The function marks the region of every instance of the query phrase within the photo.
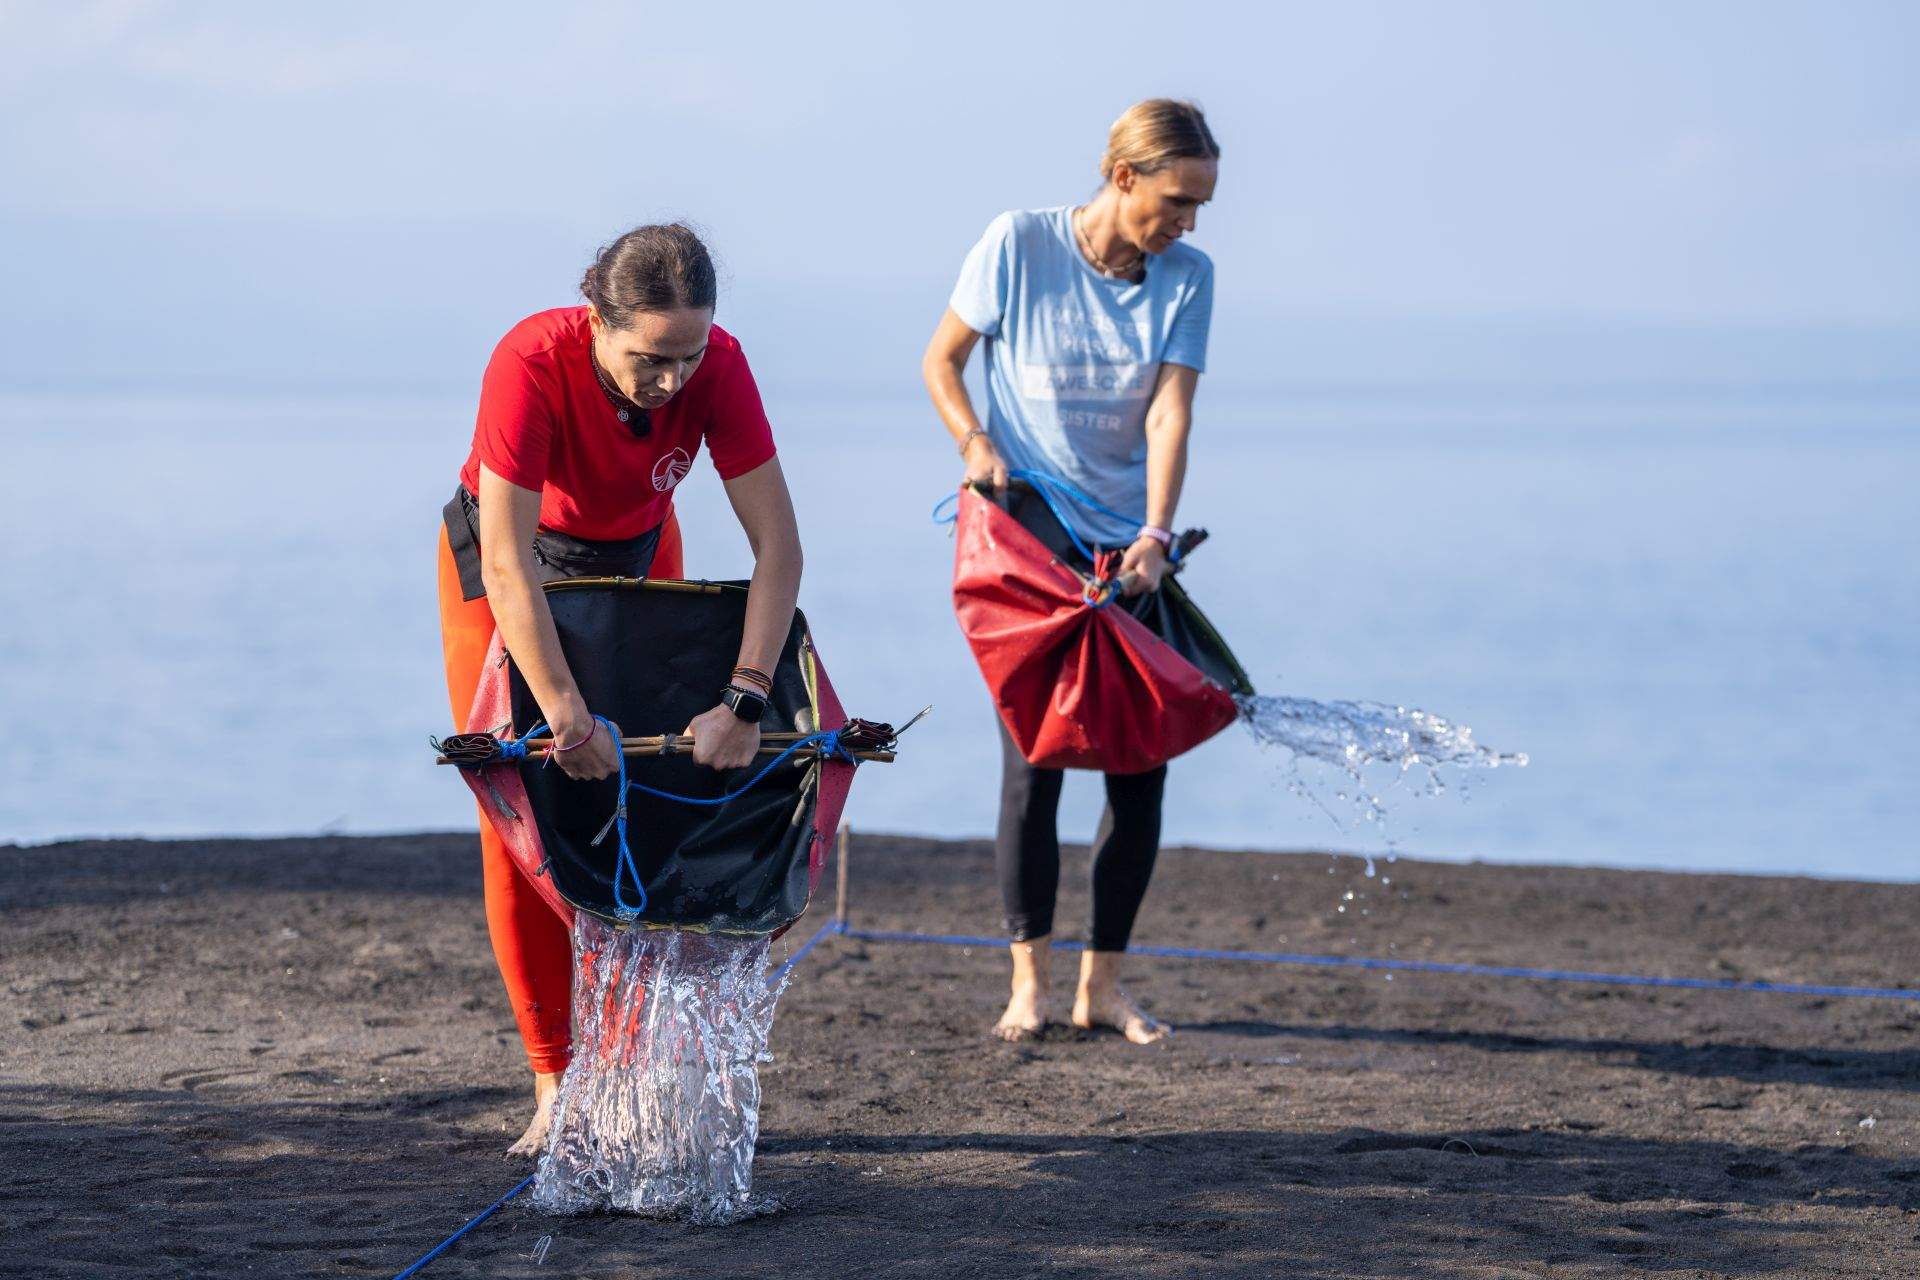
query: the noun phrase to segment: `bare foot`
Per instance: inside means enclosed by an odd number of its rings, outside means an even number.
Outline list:
[[[1133,1043],[1144,1045],[1159,1042],[1171,1035],[1171,1028],[1152,1017],[1139,1007],[1123,989],[1116,986],[1099,995],[1089,995],[1083,988],[1077,996],[1071,1017],[1074,1025],[1086,1029],[1105,1027],[1115,1029]]]
[[[535,1110],[531,1122],[521,1137],[508,1148],[507,1154],[511,1157],[531,1157],[540,1155],[544,1149],[551,1122],[552,1112],[562,1073],[535,1073]]]
[[[1082,954],[1080,980],[1071,1017],[1073,1024],[1084,1029],[1107,1027],[1116,1030],[1132,1043],[1144,1045],[1159,1042],[1171,1035],[1171,1028],[1146,1014],[1118,984],[1121,952],[1098,952],[1090,950]]]
[[[1042,938],[1010,943],[1013,962],[1011,996],[1006,1010],[995,1026],[994,1033],[1000,1039],[1011,1042],[1034,1038],[1040,1034],[1046,1023],[1051,994],[1051,983],[1048,963],[1050,938]]]

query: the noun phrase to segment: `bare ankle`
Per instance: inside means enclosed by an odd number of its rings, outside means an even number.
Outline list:
[[[1051,989],[1050,956],[1050,937],[1043,935],[1036,938],[1012,941],[1009,945],[1012,962],[1012,984],[1016,991],[1032,990],[1047,991]]]

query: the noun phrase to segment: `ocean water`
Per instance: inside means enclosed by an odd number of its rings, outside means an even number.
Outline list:
[[[1168,841],[1519,861],[1920,879],[1920,802],[1907,735],[1920,719],[1920,400],[1815,389],[1538,391],[1434,388],[1210,399],[1203,390],[1182,522],[1213,530],[1185,578],[1265,694],[1414,706],[1472,727],[1477,743],[1532,759],[1433,795],[1385,779],[1385,830],[1336,798],[1346,779],[1230,730],[1173,766]],[[432,568],[438,517],[471,430],[471,403],[459,398],[274,400],[74,397],[0,398],[0,449],[11,507],[0,594],[0,842],[104,833],[157,836],[471,827],[468,791],[432,762],[426,737],[452,728],[439,665]],[[775,392],[769,396],[810,559],[801,600],[851,713],[898,722],[932,702],[896,764],[863,770],[848,815],[857,828],[978,835],[992,829],[998,764],[991,708],[952,620],[946,589],[952,545],[927,510],[958,479],[955,459],[921,400],[853,402]],[[748,551],[704,462],[680,491],[692,572],[715,578],[744,573]],[[1062,834],[1086,839],[1098,810],[1097,780],[1069,783]]]

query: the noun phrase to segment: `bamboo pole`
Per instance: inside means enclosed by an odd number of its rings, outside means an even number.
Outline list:
[[[691,739],[685,747],[672,750],[662,750],[657,746],[623,746],[622,755],[632,758],[659,757],[691,753]],[[858,750],[850,753],[854,759],[862,762],[889,763],[896,761],[896,753],[889,751],[872,751]],[[796,766],[809,765],[819,758],[819,752],[803,751],[796,754]],[[786,747],[778,746],[762,746],[756,754],[762,756],[778,755]],[[435,762],[438,766],[454,763],[444,756],[438,756]],[[490,764],[503,762],[495,760],[484,763]]]
[[[838,855],[836,871],[836,897],[835,920],[837,931],[844,932],[847,922],[847,904],[849,869],[850,835],[850,825],[843,821],[838,830]]]
[[[664,750],[669,753],[682,749],[690,750],[693,744],[693,736],[685,734],[624,736],[619,740],[623,749],[639,749]],[[814,735],[796,731],[775,731],[761,733],[762,744],[788,744]],[[542,751],[554,745],[551,736],[537,736],[524,740],[529,752]]]

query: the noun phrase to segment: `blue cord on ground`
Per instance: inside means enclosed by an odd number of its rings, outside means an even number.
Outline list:
[[[1237,961],[1301,966],[1522,978],[1535,980],[1652,987],[1754,992],[1829,997],[1896,999],[1920,1001],[1920,989],[1805,984],[1746,980],[1664,977],[1474,964],[1327,955],[1219,950],[1134,944],[1127,947],[1127,954],[1166,958]],[[843,929],[844,936],[867,941],[919,943],[999,948],[1006,945],[1006,938]],[[1056,950],[1083,951],[1084,943],[1065,941],[1052,944]]]
[[[535,1181],[535,1175],[528,1175],[525,1179],[431,1250],[395,1276],[393,1280],[406,1280],[415,1275],[471,1230],[486,1220]]]
[[[1126,953],[1162,958],[1217,960],[1305,966],[1522,978],[1534,980],[1851,998],[1872,998],[1920,1001],[1920,989],[1889,988],[1716,979],[1679,978],[1474,964],[1291,953],[1254,952],[1132,944]],[[770,980],[776,986],[826,937],[837,935],[863,941],[933,944],[997,949],[1007,944],[1004,938],[981,936],[853,929],[837,919],[822,926],[783,963]],[[394,1279],[406,1280],[534,1182],[531,1175]],[[1066,951],[1084,950],[1083,942],[1055,942],[1055,949]]]

